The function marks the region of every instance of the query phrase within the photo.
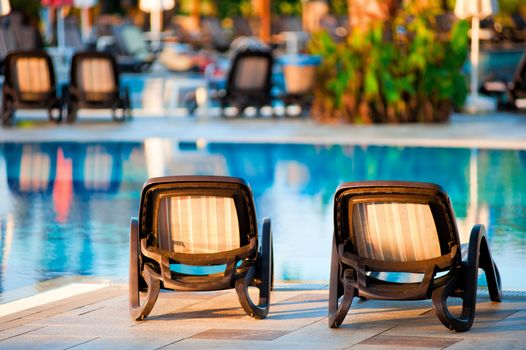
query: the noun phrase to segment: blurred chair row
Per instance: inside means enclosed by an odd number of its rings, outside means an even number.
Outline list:
[[[123,121],[127,118],[131,118],[131,109],[128,90],[119,86],[119,73],[116,62],[111,54],[96,52],[79,52],[74,55],[72,61],[70,83],[62,87],[62,94],[59,96],[54,70],[53,63],[49,55],[45,51],[32,50],[28,51],[16,51],[9,54],[5,60],[5,79],[2,90],[2,102],[1,117],[3,126],[10,126],[13,122],[16,109],[47,109],[49,119],[58,123],[62,120],[63,110],[65,106],[67,122],[74,122],[77,117],[77,112],[81,108],[111,109],[114,121]]]

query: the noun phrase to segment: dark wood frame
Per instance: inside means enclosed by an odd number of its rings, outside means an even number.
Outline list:
[[[367,182],[344,183],[337,189],[334,200],[334,236],[332,250],[329,299],[329,326],[334,329],[341,324],[346,316],[354,297],[387,300],[417,300],[432,299],[433,305],[439,319],[447,328],[460,332],[469,330],[472,326],[475,314],[478,268],[482,268],[486,275],[491,301],[501,301],[500,275],[491,255],[485,230],[483,225],[475,225],[471,232],[467,261],[461,261],[461,246],[453,210],[448,196],[440,186],[427,183],[388,181],[372,181]],[[364,202],[393,201],[429,204],[435,221],[442,255],[436,258],[411,262],[389,262],[361,257],[353,246],[353,232],[350,228],[349,207],[355,203]],[[396,272],[421,273],[425,276],[420,283],[403,283],[386,281],[378,278],[379,272]],[[448,297],[457,297],[462,299],[462,311],[459,317],[454,316],[448,311],[447,301]],[[438,277],[437,272],[448,272]]]
[[[7,55],[5,61],[5,79],[2,90],[2,105],[1,116],[3,126],[10,126],[13,122],[15,110],[20,108],[27,109],[48,109],[48,119],[59,123],[62,119],[62,100],[57,96],[55,76],[52,59],[45,51],[35,50],[26,50],[22,51],[15,51]],[[44,93],[41,93],[39,98],[35,100],[24,100],[16,83],[16,61],[21,58],[34,58],[44,58],[47,64],[48,72],[50,79],[50,90]],[[54,112],[58,113],[55,116]]]
[[[247,314],[258,319],[266,318],[269,310],[273,271],[272,235],[270,218],[264,219],[263,224],[261,248],[259,247],[256,214],[251,190],[246,182],[238,178],[214,176],[174,176],[149,179],[142,189],[139,218],[132,218],[130,233],[130,286],[129,290],[130,314],[134,320],[141,320],[148,316],[154,306],[161,288],[186,291],[217,290],[235,288],[241,305]],[[235,203],[239,222],[241,247],[233,250],[209,254],[196,254],[178,253],[161,250],[158,244],[159,238],[155,226],[159,199],[166,194],[182,194],[215,195],[232,197]],[[223,273],[205,275],[191,275],[173,272],[170,268],[170,262],[196,266],[227,265]],[[248,293],[248,286],[256,286],[259,290],[259,300],[257,304],[252,301]],[[146,292],[145,303],[140,303],[140,291]]]

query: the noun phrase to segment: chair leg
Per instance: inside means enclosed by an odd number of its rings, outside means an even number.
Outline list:
[[[463,268],[447,284],[433,291],[432,295],[433,305],[438,317],[445,326],[450,329],[459,332],[463,332],[469,330],[472,326],[474,319],[476,306],[476,302],[478,271],[479,267],[485,269],[487,277],[491,300],[500,301],[501,297],[500,282],[500,276],[491,256],[485,233],[485,229],[483,225],[475,225],[471,232],[468,250],[468,256]],[[456,296],[462,298],[462,311],[459,317],[452,316],[447,307],[447,298],[450,296]]]
[[[77,113],[78,109],[75,102],[71,100],[68,100],[66,107],[66,113],[67,111],[66,119],[68,123],[72,123],[76,121],[77,117]]]
[[[333,243],[331,259],[330,284],[329,291],[329,313],[328,321],[330,329],[339,327],[345,318],[352,303],[353,298],[356,296],[356,289],[345,279],[343,284],[341,277],[341,266],[338,256],[335,238],[333,238]],[[342,299],[338,306],[340,298]]]
[[[480,246],[479,265],[484,271],[486,277],[490,300],[497,302],[502,302],[502,295],[500,274],[498,269],[492,257],[488,242],[485,233],[481,238]]]
[[[124,105],[123,107],[125,112],[125,116],[129,119],[131,120],[133,117],[131,106],[131,103],[129,95],[129,91],[127,87],[124,90],[124,95],[123,97],[124,101]]]
[[[160,283],[159,276],[148,266],[144,266],[143,278],[140,273],[139,252],[138,220],[134,218],[131,223],[130,236],[130,259],[129,300],[129,308],[131,318],[137,321],[142,320],[147,317],[153,308],[158,297],[160,289]],[[140,295],[141,284],[145,282],[147,286],[145,301],[141,306]]]
[[[263,223],[262,238],[262,246],[261,253],[256,266],[249,269],[244,278],[236,280],[235,286],[241,306],[248,315],[257,319],[263,319],[267,317],[269,311],[271,290],[273,281],[273,248],[272,241],[271,222],[269,218],[265,218]],[[259,300],[257,306],[253,303],[248,293],[248,287],[255,279],[260,280],[255,284],[259,290]]]
[[[8,126],[12,125],[14,112],[13,103],[12,99],[6,98],[4,96],[3,100],[1,113],[2,123],[3,126]]]

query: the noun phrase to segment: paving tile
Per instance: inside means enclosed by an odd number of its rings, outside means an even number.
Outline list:
[[[229,340],[221,340],[213,339],[215,340],[190,338],[191,339],[185,339],[181,341],[170,344],[161,349],[166,350],[175,349],[179,350],[183,349],[196,350],[208,349],[221,350],[270,350],[268,349],[277,350],[291,350],[290,345],[286,344],[278,344],[272,341],[258,341],[236,340],[234,342]],[[310,350],[311,348],[306,345],[303,349]]]
[[[92,341],[74,347],[73,350],[105,350],[109,349],[114,350],[127,350],[131,349],[136,350],[149,350],[162,348],[171,344],[176,343],[183,338],[176,336],[170,336],[166,335],[161,337],[154,335],[149,336],[115,337],[108,337],[98,338]]]
[[[358,344],[387,346],[399,348],[400,347],[411,347],[434,348],[446,348],[462,340],[459,339],[442,337],[433,337],[411,336],[403,336],[379,334],[373,337],[371,337]]]
[[[470,337],[447,348],[449,350],[491,350],[499,349],[514,350],[524,350],[526,347],[526,339],[523,335],[522,339],[511,339],[496,337],[490,340],[489,342],[487,338]]]
[[[24,336],[19,336],[10,338],[0,342],[0,348],[7,350],[16,349],[67,349],[93,340],[95,338],[85,337],[65,336],[61,337],[49,336],[28,335]]]
[[[44,328],[44,326],[24,325],[19,325],[21,326],[14,327],[4,331],[0,332],[0,341],[1,341],[14,337],[28,334],[33,332],[42,328]]]
[[[289,348],[302,348],[306,345],[313,349],[342,349],[361,342],[366,339],[386,331],[390,327],[377,324],[361,324],[351,325],[347,327],[334,329],[328,327],[328,321],[326,317],[322,319],[291,332],[273,342],[277,344],[288,344]]]
[[[288,333],[283,331],[269,330],[257,330],[253,329],[251,330],[245,329],[241,330],[223,329],[211,329],[201,332],[191,337],[192,338],[203,339],[244,340],[260,340],[271,341]]]

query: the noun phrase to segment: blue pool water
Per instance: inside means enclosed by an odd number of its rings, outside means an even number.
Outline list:
[[[9,291],[61,276],[75,275],[100,276],[126,281],[128,266],[128,230],[130,217],[137,215],[141,186],[148,177],[169,174],[206,174],[239,176],[246,179],[253,189],[259,222],[265,215],[272,218],[275,252],[275,272],[277,281],[327,282],[332,232],[332,197],[335,189],[341,182],[377,179],[427,181],[441,184],[451,196],[463,241],[467,239],[472,224],[481,222],[487,226],[494,257],[500,267],[504,290],[526,290],[526,216],[526,152],[466,149],[294,145],[214,143],[200,146],[159,139],[150,139],[143,143],[0,143],[0,291]]]

